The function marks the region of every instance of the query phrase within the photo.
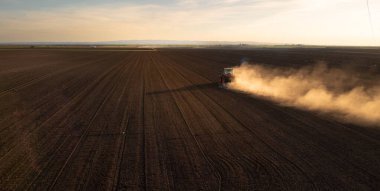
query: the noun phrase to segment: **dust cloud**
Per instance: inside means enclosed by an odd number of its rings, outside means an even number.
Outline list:
[[[321,63],[297,69],[291,68],[275,67],[244,62],[239,66],[234,68],[234,73],[235,79],[229,86],[229,88],[264,97],[285,105],[297,107],[303,109],[327,113],[347,122],[364,125],[379,126],[380,122],[380,85],[379,81],[369,74],[364,76],[359,74],[359,72],[354,72],[347,69],[333,68],[328,67],[326,63]]]

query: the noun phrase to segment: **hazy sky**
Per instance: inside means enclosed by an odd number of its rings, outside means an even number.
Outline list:
[[[74,0],[0,0],[0,42],[63,41],[99,41],[122,40],[181,40],[244,41],[282,43],[322,44],[331,45],[380,45],[380,0],[369,0],[372,23],[371,28],[367,7],[366,0],[216,0],[212,1],[192,0],[132,0],[128,1],[116,0],[83,0],[79,2]]]

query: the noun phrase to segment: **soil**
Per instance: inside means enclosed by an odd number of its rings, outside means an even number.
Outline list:
[[[218,87],[219,76],[224,68],[240,64],[241,60],[248,59],[253,62],[277,66],[300,67],[322,61],[338,66],[351,67],[363,72],[380,73],[380,51],[373,50],[331,49],[260,49],[244,50],[210,49],[161,49],[149,51],[93,50],[80,49],[44,50],[0,50],[0,190],[380,190],[380,132],[378,128],[342,123],[327,116],[283,106],[245,94]]]

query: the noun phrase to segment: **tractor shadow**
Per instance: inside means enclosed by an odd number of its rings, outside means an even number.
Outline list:
[[[195,85],[187,86],[175,89],[163,90],[161,91],[147,92],[146,95],[156,95],[170,93],[186,91],[198,90],[207,89],[214,89],[218,88],[218,83],[216,82],[211,83],[199,84]]]

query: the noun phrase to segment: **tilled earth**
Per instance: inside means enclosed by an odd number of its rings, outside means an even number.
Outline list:
[[[322,60],[339,65],[349,63],[357,66],[358,70],[376,73],[380,66],[380,51],[325,49],[307,49],[205,50],[181,50],[169,49],[148,51],[47,49],[37,50],[0,50],[0,190],[380,190],[380,133],[377,127],[363,127],[339,122],[328,116],[277,105],[273,103],[241,93],[218,88],[218,77],[223,68],[239,64],[243,58],[265,64],[298,67]]]

